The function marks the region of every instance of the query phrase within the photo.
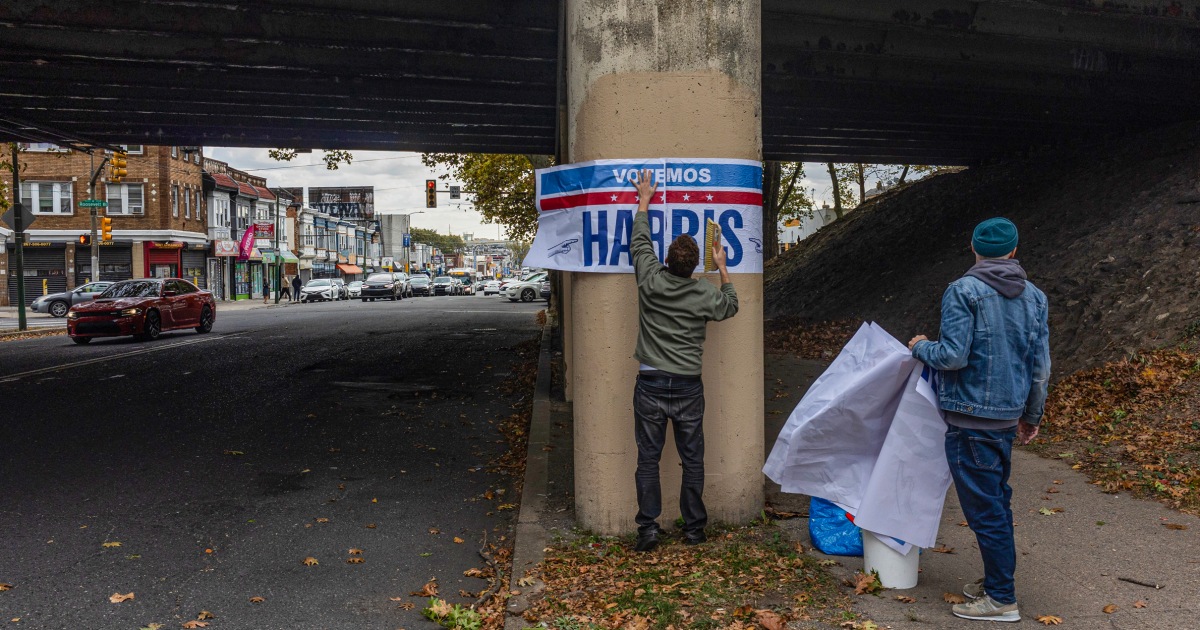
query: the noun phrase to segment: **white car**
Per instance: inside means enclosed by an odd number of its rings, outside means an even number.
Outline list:
[[[299,298],[302,303],[313,301],[336,301],[342,298],[341,294],[344,286],[337,283],[330,279],[312,279],[301,290]]]
[[[490,280],[485,282],[482,291],[483,295],[500,294],[500,282],[497,280]]]
[[[525,302],[531,302],[539,297],[541,292],[541,282],[547,278],[548,274],[543,272],[532,275],[521,281],[512,282],[506,285],[504,289],[504,294],[510,301],[515,302],[519,300]]]
[[[346,285],[347,293],[349,298],[359,298],[361,294],[361,290],[363,282],[361,281],[354,281]]]

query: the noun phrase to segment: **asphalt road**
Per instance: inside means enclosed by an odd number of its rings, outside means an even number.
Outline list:
[[[0,582],[14,587],[0,593],[0,622],[20,628],[138,629],[156,622],[175,629],[204,610],[214,613],[209,629],[408,628],[433,627],[418,615],[425,600],[408,595],[434,576],[450,602],[468,602],[458,591],[480,592],[488,582],[462,574],[484,564],[476,554],[483,534],[507,535],[516,511],[498,508],[514,502],[508,478],[485,469],[507,446],[495,426],[521,395],[503,395],[499,386],[517,361],[513,347],[538,335],[534,316],[546,303],[523,304],[482,296],[420,298],[396,302],[311,304],[221,314],[212,333],[173,332],[150,344],[122,338],[75,346],[65,336],[0,343],[0,444]],[[347,564],[350,548],[362,549],[362,564]],[[110,595],[132,593],[134,600],[111,604]],[[405,612],[392,597],[418,605]]]

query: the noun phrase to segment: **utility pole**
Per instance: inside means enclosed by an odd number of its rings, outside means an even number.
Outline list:
[[[281,191],[278,188],[275,192],[275,202],[274,206],[275,224],[274,232],[275,258],[274,278],[275,282],[275,303],[278,304],[281,298],[281,287],[282,251],[279,240],[279,195]]]
[[[12,158],[11,163],[13,175],[13,206],[15,246],[15,272],[17,279],[18,321],[18,331],[27,331],[24,278],[23,246],[24,240],[23,210],[21,200],[18,155],[19,148],[17,142],[11,143]]]
[[[99,240],[97,236],[98,208],[94,206],[89,208],[90,212],[90,234],[91,277],[88,279],[93,282],[100,280],[99,263]],[[95,200],[95,190],[96,182],[103,170],[108,158],[107,153],[102,160],[101,164],[93,173],[89,181],[88,196],[89,200]],[[94,154],[92,158],[94,164]]]

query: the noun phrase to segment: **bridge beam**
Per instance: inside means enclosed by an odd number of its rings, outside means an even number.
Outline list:
[[[567,0],[566,35],[568,161],[575,162],[606,158],[705,157],[761,160],[761,0],[686,0],[649,4],[636,0]],[[575,415],[576,516],[583,526],[606,535],[632,532],[637,508],[634,487],[636,452],[633,433],[632,395],[638,364],[632,356],[637,334],[637,294],[632,274],[576,273],[571,283],[569,375]],[[736,318],[709,326],[704,355],[706,458],[705,498],[712,521],[744,523],[758,514],[762,506],[763,418],[763,299],[761,274],[738,274],[733,279],[741,305]],[[679,468],[673,443],[667,443],[662,462],[663,525],[670,524],[678,514]]]

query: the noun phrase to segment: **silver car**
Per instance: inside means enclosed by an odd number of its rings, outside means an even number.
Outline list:
[[[71,291],[41,296],[32,303],[31,310],[36,313],[48,313],[55,317],[64,317],[72,305],[90,301],[114,283],[109,281],[100,281],[86,284]]]

